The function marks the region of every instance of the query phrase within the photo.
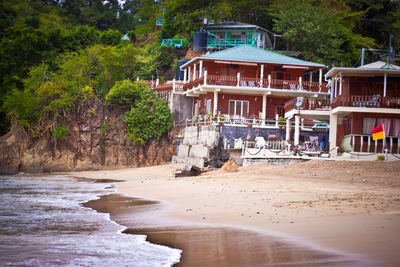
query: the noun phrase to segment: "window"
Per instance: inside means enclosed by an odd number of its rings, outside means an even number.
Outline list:
[[[194,117],[198,117],[199,103],[196,101],[194,108]]]
[[[279,117],[284,117],[284,105],[282,104],[275,104],[275,113],[278,114]]]
[[[372,133],[372,129],[376,126],[376,118],[364,117],[363,119],[362,134],[366,135],[370,135]]]
[[[207,114],[210,114],[211,112],[211,99],[208,99],[206,103],[206,110]]]
[[[230,100],[229,103],[229,109],[228,113],[231,115],[236,115],[244,117],[248,117],[249,109],[249,101],[234,100]]]

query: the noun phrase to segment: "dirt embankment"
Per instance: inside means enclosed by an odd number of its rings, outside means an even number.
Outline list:
[[[103,105],[99,102],[89,105],[85,110],[77,111],[68,118],[58,122],[59,125],[67,126],[68,130],[65,141],[51,136],[34,137],[25,130],[19,127],[15,127],[7,134],[0,138],[0,174],[12,174],[20,172],[78,171],[83,170],[109,169],[127,167],[149,166],[169,162],[175,152],[172,140],[172,134],[163,136],[160,140],[152,140],[144,146],[133,146],[130,141],[125,129],[126,127],[123,117],[124,112]]]

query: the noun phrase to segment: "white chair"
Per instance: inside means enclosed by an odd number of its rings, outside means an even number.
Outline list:
[[[264,148],[266,144],[265,139],[263,137],[259,136],[260,137],[256,137],[255,140],[256,144],[255,142],[255,147],[258,148]]]

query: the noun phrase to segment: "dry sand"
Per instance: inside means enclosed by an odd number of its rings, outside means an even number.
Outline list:
[[[161,201],[162,204],[137,214],[134,219],[127,215],[118,217],[121,223],[140,230],[149,235],[149,240],[162,244],[171,245],[171,234],[167,238],[162,235],[163,230],[173,227],[182,227],[187,233],[182,239],[193,243],[198,241],[199,232],[190,235],[194,225],[236,226],[242,229],[248,229],[299,245],[331,251],[349,253],[354,258],[359,257],[362,266],[400,266],[400,162],[385,162],[381,161],[363,162],[347,162],[315,160],[286,166],[275,166],[265,163],[241,168],[235,173],[216,172],[196,177],[173,178],[173,172],[183,165],[165,165],[152,167],[73,173],[72,176],[100,179],[113,179],[126,181],[116,184],[118,193],[131,197]],[[236,230],[231,229],[229,236],[235,236],[237,240],[247,236],[256,243],[264,243],[256,238],[250,238],[251,234],[230,235]],[[194,248],[200,258],[205,246]],[[236,258],[226,254],[226,262]],[[183,246],[183,259],[185,259],[186,247]],[[256,264],[247,261],[249,267]],[[223,233],[223,230],[210,234]],[[229,264],[217,264],[223,266],[233,265]],[[336,260],[336,266],[342,266]],[[249,251],[253,251],[250,243]],[[303,257],[296,254],[297,259]],[[306,262],[303,266],[311,266]],[[259,256],[266,252],[260,251]],[[266,260],[261,258],[259,263]],[[213,251],[221,248],[217,246]],[[323,266],[317,262],[316,266]]]

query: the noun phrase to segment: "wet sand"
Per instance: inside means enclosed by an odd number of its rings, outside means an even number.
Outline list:
[[[272,245],[269,241],[261,242],[268,244],[259,257],[250,256],[257,259],[261,265],[272,260],[264,255],[277,255],[270,252],[271,247],[296,247],[295,251],[310,250],[317,254],[330,255],[325,258],[329,267],[332,255],[334,264],[341,262],[337,266],[347,265],[349,259],[354,261],[349,266],[357,265],[362,262],[361,266],[400,266],[400,255],[398,251],[400,244],[400,163],[379,161],[369,162],[336,162],[315,160],[307,162],[284,166],[274,166],[267,164],[259,164],[247,167],[241,167],[237,173],[213,173],[198,177],[173,178],[174,170],[183,166],[171,165],[104,171],[71,173],[74,176],[101,179],[113,179],[123,181],[115,184],[118,192],[126,196],[161,202],[143,206],[134,214],[121,212],[118,216],[119,222],[134,232],[142,231],[157,243],[173,242],[184,249],[182,259],[185,266],[197,266],[190,264],[217,255],[226,262],[238,254],[235,250],[235,243],[248,243],[249,250],[242,255],[250,255],[253,250],[252,243],[257,243],[264,238],[278,240],[286,245]],[[225,230],[230,231],[233,229],[246,234],[222,234]],[[282,249],[278,254],[292,255],[290,250]],[[189,253],[193,255],[193,261],[187,263]],[[254,266],[255,262],[243,263],[243,266]],[[204,241],[201,245],[197,245],[199,235]],[[217,244],[211,250],[207,250],[208,244]],[[319,256],[310,256],[309,260],[315,259],[319,260]],[[294,262],[294,266],[301,266],[302,262]],[[197,230],[199,226],[210,230]],[[325,266],[321,261],[315,266]],[[211,233],[211,237],[206,236],[207,231]],[[307,252],[300,255],[312,255]],[[303,256],[296,256],[299,260]]]
[[[362,264],[349,256],[323,251],[313,248],[283,241],[279,238],[253,231],[230,227],[224,227],[190,224],[183,226],[170,225],[147,229],[145,221],[137,219],[138,215],[145,215],[150,210],[162,209],[162,205],[156,201],[151,201],[135,198],[131,198],[116,194],[103,196],[97,200],[92,200],[83,205],[99,212],[109,213],[113,220],[128,227],[123,233],[130,234],[145,234],[149,242],[183,250],[180,263],[174,266],[227,266],[311,266],[362,266]],[[152,220],[161,220],[160,224],[169,224],[152,215]]]

